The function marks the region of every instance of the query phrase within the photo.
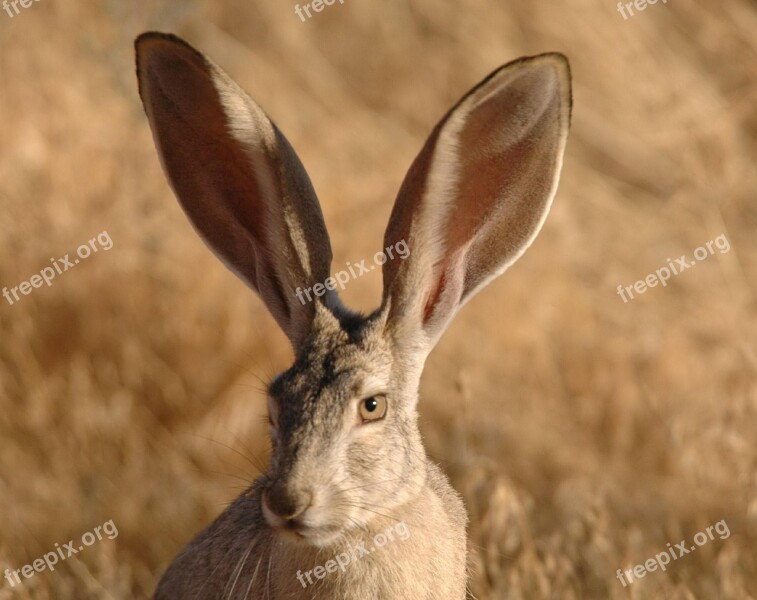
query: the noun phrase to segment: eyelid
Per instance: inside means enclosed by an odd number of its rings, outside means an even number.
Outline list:
[[[355,396],[357,402],[360,402],[369,398],[380,396],[388,397],[388,392],[381,389],[377,389],[374,391],[368,391]]]

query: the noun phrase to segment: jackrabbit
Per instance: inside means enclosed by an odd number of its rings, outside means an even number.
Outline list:
[[[410,256],[385,261],[382,305],[368,317],[353,313],[340,304],[330,272],[332,253],[320,207],[310,181],[294,150],[273,122],[217,65],[176,36],[145,32],[136,42],[138,87],[166,175],[180,203],[203,240],[245,282],[257,292],[292,343],[296,362],[269,384],[268,401],[272,455],[268,470],[180,553],[162,577],[154,597],[160,599],[248,598],[329,600],[462,599],[466,596],[466,514],[462,501],[439,468],[427,459],[417,425],[418,386],[425,359],[463,303],[521,256],[540,230],[555,194],[568,133],[571,102],[569,65],[560,53],[523,58],[499,68],[466,94],[435,127],[403,182],[385,233],[384,248],[405,244]],[[315,289],[305,300],[299,289]]]

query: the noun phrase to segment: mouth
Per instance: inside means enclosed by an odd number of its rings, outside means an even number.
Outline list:
[[[348,523],[336,521],[316,507],[309,507],[296,516],[285,518],[278,515],[271,511],[263,496],[261,500],[261,510],[263,518],[275,535],[292,543],[320,548],[329,546],[338,541],[350,527]]]
[[[273,526],[273,530],[281,537],[297,544],[302,544],[317,547],[324,547],[330,545],[343,535],[343,528],[334,526],[324,526],[320,527],[310,526],[292,521]]]

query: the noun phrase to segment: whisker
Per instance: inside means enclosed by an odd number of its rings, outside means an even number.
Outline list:
[[[254,571],[245,595],[245,600],[247,600],[247,599],[252,588],[254,582],[256,578],[257,572],[263,557],[261,553],[261,555],[259,558]]]
[[[365,510],[393,521],[400,522],[400,519],[395,516],[391,516],[377,511],[366,506],[360,504],[356,504],[344,503],[344,504]]]
[[[236,570],[236,576],[233,583],[231,588],[228,594],[228,600],[231,600],[233,592],[247,559],[249,556],[257,539],[257,535],[249,545],[247,550],[240,560],[235,568],[230,575],[230,580]],[[229,581],[225,587],[228,587],[228,584],[232,581]]]
[[[272,541],[271,546],[269,552],[269,559],[268,566],[267,579],[266,596],[268,600],[270,600],[270,578],[272,559],[273,554]]]
[[[195,437],[220,445],[242,457],[260,472],[265,470],[251,458],[242,453],[238,450],[218,440],[199,435],[200,434],[190,434]]]
[[[218,471],[210,469],[205,472],[209,473],[232,478],[245,482],[245,487],[248,487],[252,481],[246,477],[242,477],[242,476],[229,473],[222,471]]]
[[[238,435],[229,429],[227,429],[238,443],[240,443],[242,446],[250,455],[255,461],[255,465],[259,470],[261,472],[265,471],[265,465],[261,462],[259,462],[259,457],[240,439]],[[267,416],[264,415],[260,418],[265,422],[267,422]]]
[[[194,598],[200,598],[201,593],[207,586],[212,580],[213,576],[222,564],[225,564],[227,559],[234,549],[232,545],[226,552],[221,560],[218,561],[213,569],[206,579],[204,583],[197,591]],[[198,558],[202,555],[199,551],[197,554]]]

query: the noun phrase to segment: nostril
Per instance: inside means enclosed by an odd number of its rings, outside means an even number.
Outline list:
[[[299,517],[310,507],[312,500],[312,494],[309,492],[303,492],[296,507],[286,519],[293,520]]]
[[[263,494],[263,500],[268,510],[279,518],[289,521],[294,520],[305,512],[309,507],[312,501],[312,493],[307,490],[290,490],[283,486],[274,485]]]

